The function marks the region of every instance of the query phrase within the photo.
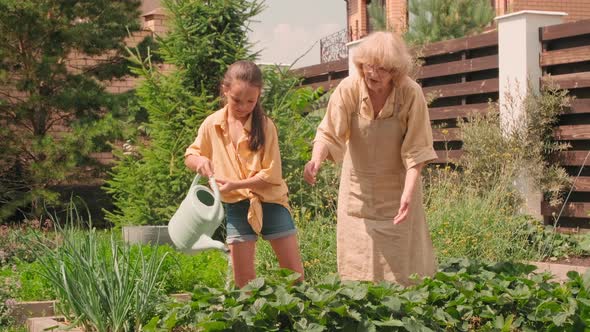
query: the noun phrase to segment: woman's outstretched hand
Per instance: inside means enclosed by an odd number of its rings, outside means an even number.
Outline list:
[[[304,178],[307,183],[311,185],[314,185],[316,181],[316,177],[319,171],[321,163],[320,161],[311,159],[305,166],[304,169]]]

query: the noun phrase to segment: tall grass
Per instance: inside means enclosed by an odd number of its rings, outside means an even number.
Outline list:
[[[46,254],[37,257],[42,267],[40,272],[51,284],[55,289],[58,300],[59,311],[71,320],[72,325],[82,326],[88,331],[109,332],[141,330],[142,326],[153,316],[156,306],[163,300],[163,293],[159,285],[159,272],[166,254],[160,256],[155,249],[150,257],[144,256],[142,250],[132,258],[129,245],[119,242],[112,233],[109,241],[102,240],[96,230],[91,227],[88,231],[81,233],[73,225],[82,225],[87,222],[82,220],[75,206],[70,205],[65,226],[56,228],[61,242],[56,250],[46,247]],[[40,240],[36,245],[47,247]],[[54,225],[61,225],[56,220]]]
[[[539,255],[530,244],[528,234],[522,230],[527,221],[517,213],[518,201],[516,194],[511,190],[511,186],[502,178],[497,178],[494,184],[484,190],[471,186],[466,186],[462,179],[462,175],[449,169],[435,169],[429,168],[427,172],[427,181],[428,185],[425,191],[426,212],[432,238],[439,260],[443,261],[449,258],[463,257],[471,259],[496,262],[501,261],[538,259]]]
[[[564,169],[549,162],[551,154],[566,149],[564,145],[553,141],[553,127],[570,102],[566,92],[551,84],[545,84],[540,93],[529,92],[528,96],[506,95],[508,107],[514,118],[501,119],[497,105],[490,104],[488,112],[472,116],[465,120],[459,119],[458,124],[461,129],[464,153],[460,159],[455,161],[458,169],[442,168],[427,168],[425,200],[432,237],[440,260],[452,257],[464,257],[472,259],[494,261],[543,259],[554,255],[555,250],[564,248],[562,240],[553,232],[548,232],[529,215],[521,195],[533,188],[544,194],[545,198],[555,204],[561,202],[562,195],[568,184],[568,176]]]
[[[295,223],[298,229],[298,239],[305,275],[305,280],[312,283],[318,282],[326,276],[337,272],[336,261],[336,217],[324,217],[308,212],[304,215],[297,213],[294,214]],[[271,277],[279,267],[277,259],[268,241],[259,241],[257,245],[256,260],[256,265],[258,276],[265,277]]]

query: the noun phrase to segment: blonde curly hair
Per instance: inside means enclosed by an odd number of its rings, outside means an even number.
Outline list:
[[[405,43],[396,33],[379,31],[371,33],[364,39],[361,42],[354,51],[353,58],[353,62],[359,74],[363,74],[362,65],[366,64],[376,65],[385,69],[391,72],[393,76],[393,81],[397,82],[402,79],[410,73],[413,67],[413,61]]]

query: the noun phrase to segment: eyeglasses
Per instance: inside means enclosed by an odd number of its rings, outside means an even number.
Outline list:
[[[381,76],[386,74],[390,74],[392,72],[391,71],[383,67],[371,64],[366,64],[365,62],[362,66],[363,71],[367,73],[370,72],[374,73]]]

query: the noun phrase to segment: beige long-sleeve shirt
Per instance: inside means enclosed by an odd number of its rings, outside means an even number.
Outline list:
[[[438,158],[432,146],[432,132],[428,114],[427,104],[420,86],[410,78],[406,77],[393,89],[376,119],[384,119],[394,116],[398,116],[403,129],[405,133],[401,148],[402,160],[406,169],[410,168],[420,163],[429,161]],[[327,145],[330,159],[340,163],[343,158],[350,132],[351,113],[356,112],[368,119],[373,119],[373,111],[371,107],[365,107],[369,98],[368,89],[361,76],[350,76],[342,81],[334,91],[327,108],[327,112],[318,128],[314,141],[321,141]],[[381,142],[386,145],[389,142]]]

